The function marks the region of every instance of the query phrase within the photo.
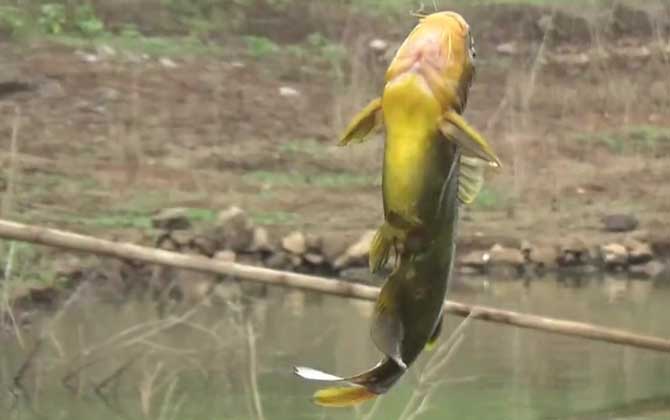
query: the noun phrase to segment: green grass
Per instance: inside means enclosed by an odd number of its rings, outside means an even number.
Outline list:
[[[59,35],[48,35],[43,38],[52,42],[77,48],[94,48],[98,46],[105,45],[109,46],[119,51],[123,51],[147,54],[156,57],[171,57],[205,55],[212,55],[221,56],[223,53],[223,47],[219,45],[205,43],[198,39],[193,37],[128,36],[124,35],[106,34],[91,39],[69,34],[63,34]]]
[[[279,149],[280,153],[291,155],[292,154],[306,154],[311,156],[316,157],[320,155],[324,152],[325,146],[313,139],[297,139],[281,143]]]
[[[270,187],[299,187],[314,186],[322,188],[334,188],[363,187],[375,185],[380,185],[380,180],[378,176],[354,174],[343,172],[322,172],[314,175],[310,175],[298,172],[284,171],[253,171],[244,176],[245,181],[254,184],[260,184]]]
[[[581,142],[590,143],[603,146],[613,153],[619,154],[640,153],[645,154],[654,153],[664,149],[670,146],[670,128],[650,125],[639,125],[626,127],[622,129],[593,133],[578,133],[574,135],[574,139]]]
[[[148,230],[152,229],[152,220],[153,210],[119,210],[115,211],[102,212],[90,215],[58,215],[51,219],[59,222],[82,225],[95,228],[108,229],[117,229],[130,228],[144,230]],[[202,208],[187,208],[186,213],[187,217],[191,222],[196,223],[200,222],[207,223],[213,222],[216,218],[217,213],[215,210]]]
[[[253,222],[259,225],[294,225],[298,223],[300,219],[298,214],[281,211],[271,211],[267,212],[251,212],[250,216]]]

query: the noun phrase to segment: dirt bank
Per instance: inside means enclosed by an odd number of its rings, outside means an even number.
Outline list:
[[[206,51],[185,48],[139,51],[113,39],[77,45],[41,40],[29,43],[4,40],[0,78],[0,137],[6,140],[1,156],[5,168],[10,168],[9,141],[16,126],[15,175],[5,171],[0,177],[4,200],[9,203],[4,216],[152,245],[161,233],[151,226],[151,216],[165,207],[186,207],[190,220],[213,226],[220,210],[235,205],[247,210],[254,225],[268,228],[278,239],[295,230],[321,236],[344,234],[354,242],[363,232],[376,227],[382,214],[379,186],[381,139],[343,149],[333,146],[338,132],[356,109],[377,93],[387,59],[414,19],[390,26],[384,18],[353,15],[345,10],[333,10],[333,20],[316,35],[312,24],[297,28],[288,39],[275,28],[249,25],[212,42]],[[629,237],[654,247],[654,255],[665,255],[670,234],[668,175],[670,170],[670,97],[668,29],[658,17],[668,11],[612,8],[588,13],[521,6],[491,6],[462,10],[474,28],[480,59],[466,117],[489,137],[502,157],[504,170],[491,175],[477,203],[464,211],[460,240],[462,253],[489,252],[495,244],[523,252],[526,242],[543,251],[581,242],[591,251],[612,243],[625,245]],[[614,214],[632,215],[637,223],[632,233],[621,234],[603,229],[603,217]],[[24,266],[50,273],[52,254],[23,249]],[[386,42],[386,50],[369,47],[373,38]]]

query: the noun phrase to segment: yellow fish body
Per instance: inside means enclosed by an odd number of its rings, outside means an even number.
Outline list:
[[[354,405],[386,392],[407,370],[424,348],[436,339],[440,331],[443,304],[453,266],[459,203],[471,203],[481,187],[483,167],[487,164],[499,165],[499,161],[486,141],[460,117],[467,101],[467,94],[474,72],[472,43],[468,26],[460,15],[448,11],[424,17],[399,49],[387,72],[383,96],[372,101],[353,119],[342,138],[341,144],[362,140],[379,125],[385,125],[386,131],[383,171],[383,195],[385,222],[375,235],[370,252],[370,267],[374,271],[385,265],[392,247],[396,248],[396,266],[385,282],[376,303],[371,333],[373,342],[385,356],[378,365],[358,375],[343,378],[308,368],[296,368],[297,375],[310,380],[338,383],[342,385],[319,390],[314,394],[316,404],[335,407]]]
[[[336,383],[341,385],[318,390],[312,400],[319,405],[331,407],[344,407],[359,404],[386,392],[396,383],[427,345],[435,340],[440,332],[443,306],[455,256],[455,241],[458,217],[458,175],[460,163],[457,153],[452,153],[450,169],[436,204],[437,215],[431,226],[431,238],[424,249],[413,254],[403,253],[398,265],[383,286],[376,304],[372,330],[373,341],[385,356],[376,366],[360,374],[347,378],[339,377],[310,368],[300,367],[295,370],[296,374],[308,380]]]
[[[466,107],[468,91],[474,75],[474,49],[468,25],[460,15],[452,12],[440,12],[423,17],[401,46],[386,72],[386,82],[381,99],[375,99],[353,119],[341,139],[341,144],[365,139],[374,128],[382,124],[386,127],[386,135],[383,170],[383,194],[385,221],[373,240],[370,253],[370,268],[375,271],[385,264],[393,247],[411,251],[420,247],[428,225],[435,216],[435,203],[449,168],[447,150],[450,143],[458,144],[469,163],[464,169],[463,184],[458,198],[467,203],[472,201],[481,187],[483,165],[474,164],[473,157],[500,167],[498,158],[486,141],[459,116]]]

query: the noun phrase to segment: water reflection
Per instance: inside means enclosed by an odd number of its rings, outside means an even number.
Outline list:
[[[354,373],[370,366],[379,358],[368,337],[371,304],[271,288],[265,296],[256,298],[217,295],[196,305],[178,304],[166,308],[151,300],[136,297],[116,304],[95,299],[94,292],[73,300],[58,313],[36,316],[30,328],[23,331],[20,340],[8,333],[1,338],[0,375],[2,418],[15,419],[279,419],[397,419],[404,412],[431,355],[423,356],[402,383],[373,407],[372,403],[357,410],[326,410],[312,406],[308,399],[315,387],[292,376],[291,365],[304,364],[343,374]],[[461,345],[441,374],[431,399],[418,413],[412,408],[405,418],[426,419],[551,419],[670,418],[670,358],[663,354],[473,321],[467,328]],[[497,282],[486,279],[468,279],[466,284],[453,288],[450,299],[633,330],[642,333],[670,337],[668,290],[663,283],[616,278],[544,279],[521,282]],[[461,319],[447,318],[447,331],[453,330]]]

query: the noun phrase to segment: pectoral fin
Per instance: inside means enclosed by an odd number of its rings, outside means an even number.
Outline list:
[[[407,368],[406,364],[402,359],[402,350],[401,346],[404,335],[404,328],[400,318],[397,312],[397,300],[394,291],[393,277],[391,277],[382,288],[376,304],[372,323],[371,334],[372,339],[379,350],[403,369]]]
[[[485,168],[487,164],[479,159],[462,155],[460,156],[459,186],[458,197],[460,202],[464,204],[470,204],[475,200],[483,185]]]
[[[365,141],[368,135],[383,124],[381,101],[381,98],[376,98],[369,103],[359,113],[355,115],[342,135],[338,144],[342,146],[346,145],[352,142],[357,143]]]
[[[466,122],[462,116],[452,110],[443,115],[440,125],[440,130],[446,138],[457,143],[462,148],[465,155],[479,158],[487,162],[494,167],[501,167],[501,162],[491,147],[481,134],[480,134]]]

